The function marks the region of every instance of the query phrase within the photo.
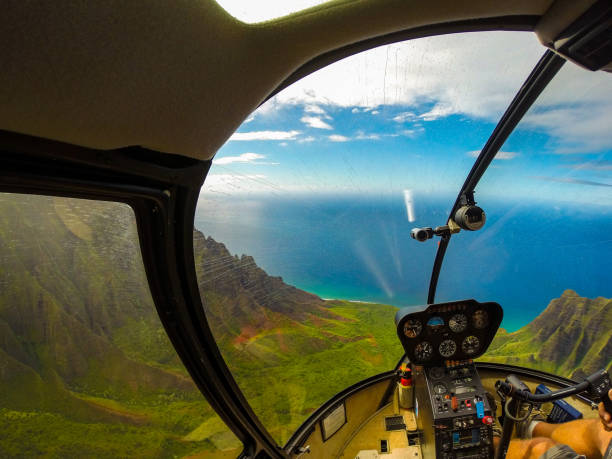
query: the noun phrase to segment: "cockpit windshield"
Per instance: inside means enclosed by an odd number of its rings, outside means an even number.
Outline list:
[[[280,443],[321,403],[349,385],[393,367],[402,354],[391,326],[396,308],[425,304],[436,250],[435,242],[419,243],[409,237],[412,227],[445,225],[457,193],[501,115],[541,55],[541,47],[531,35],[505,32],[486,32],[427,38],[381,47],[348,58],[319,71],[280,92],[251,115],[218,153],[200,195],[195,222],[195,251],[200,287],[211,326],[225,359],[256,413]],[[443,273],[440,298],[494,300],[512,310],[501,326],[513,331],[545,309],[548,300],[530,304],[530,316],[521,312],[515,298],[516,286],[486,281],[498,271],[495,260],[479,265],[478,255],[462,248],[476,237],[487,237],[487,231],[459,235]],[[520,162],[528,152],[509,142],[499,153],[491,169]],[[512,189],[495,188],[498,200],[487,209],[493,228],[503,215],[497,215]],[[556,139],[552,131],[539,129],[535,121],[524,131],[541,146]]]

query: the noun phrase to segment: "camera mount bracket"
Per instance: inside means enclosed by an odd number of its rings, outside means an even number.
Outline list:
[[[463,194],[461,198],[461,203],[466,202],[472,203],[463,205],[455,212],[454,217],[448,220],[447,225],[439,226],[435,228],[428,227],[412,229],[410,234],[412,238],[418,241],[423,242],[436,236],[445,238],[449,238],[451,234],[459,233],[461,229],[471,231],[475,231],[482,228],[486,220],[485,212],[479,207],[475,205],[472,192]]]

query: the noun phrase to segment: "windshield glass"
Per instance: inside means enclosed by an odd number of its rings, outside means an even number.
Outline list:
[[[530,34],[490,32],[428,38],[382,47],[345,59],[311,75],[276,95],[247,119],[216,156],[201,193],[196,214],[194,247],[200,288],[209,321],[225,359],[251,405],[280,444],[318,407],[339,391],[374,374],[392,369],[403,354],[392,322],[397,307],[425,304],[436,247],[433,242],[422,244],[409,238],[412,227],[443,225],[476,154],[491,133],[496,122],[541,55],[541,47]]]
[[[437,301],[471,297],[499,302],[505,309],[502,328],[483,360],[526,366],[579,379],[584,375],[610,366],[612,353],[612,283],[610,279],[610,261],[612,257],[612,140],[612,76],[603,72],[592,73],[567,62],[509,138],[476,189],[476,199],[487,214],[486,228],[478,232],[460,234],[451,239],[440,277]]]

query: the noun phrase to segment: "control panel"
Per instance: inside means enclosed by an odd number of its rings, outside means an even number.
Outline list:
[[[480,303],[474,300],[464,300],[447,303],[433,304],[423,311],[414,312],[414,308],[403,308],[396,315],[397,334],[410,361],[416,364],[427,366],[440,365],[449,360],[458,361],[463,361],[476,358],[484,353],[490,344],[501,322],[503,315],[501,305],[492,302]]]
[[[422,446],[424,457],[435,457],[444,459],[467,458],[485,458],[492,457],[493,451],[492,433],[493,415],[485,392],[473,363],[469,361],[461,362],[450,361],[441,366],[419,367],[415,372],[415,394],[418,407],[417,422],[424,435]]]

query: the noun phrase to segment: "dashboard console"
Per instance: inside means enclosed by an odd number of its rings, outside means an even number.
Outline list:
[[[421,445],[423,457],[435,457],[443,459],[465,458],[484,459],[493,456],[492,426],[495,414],[490,407],[487,396],[472,360],[486,352],[504,316],[500,305],[492,302],[480,303],[473,299],[430,305],[425,310],[414,312],[413,308],[404,308],[396,314],[397,333],[407,355],[412,363],[415,389],[415,412],[418,428],[422,432]]]

